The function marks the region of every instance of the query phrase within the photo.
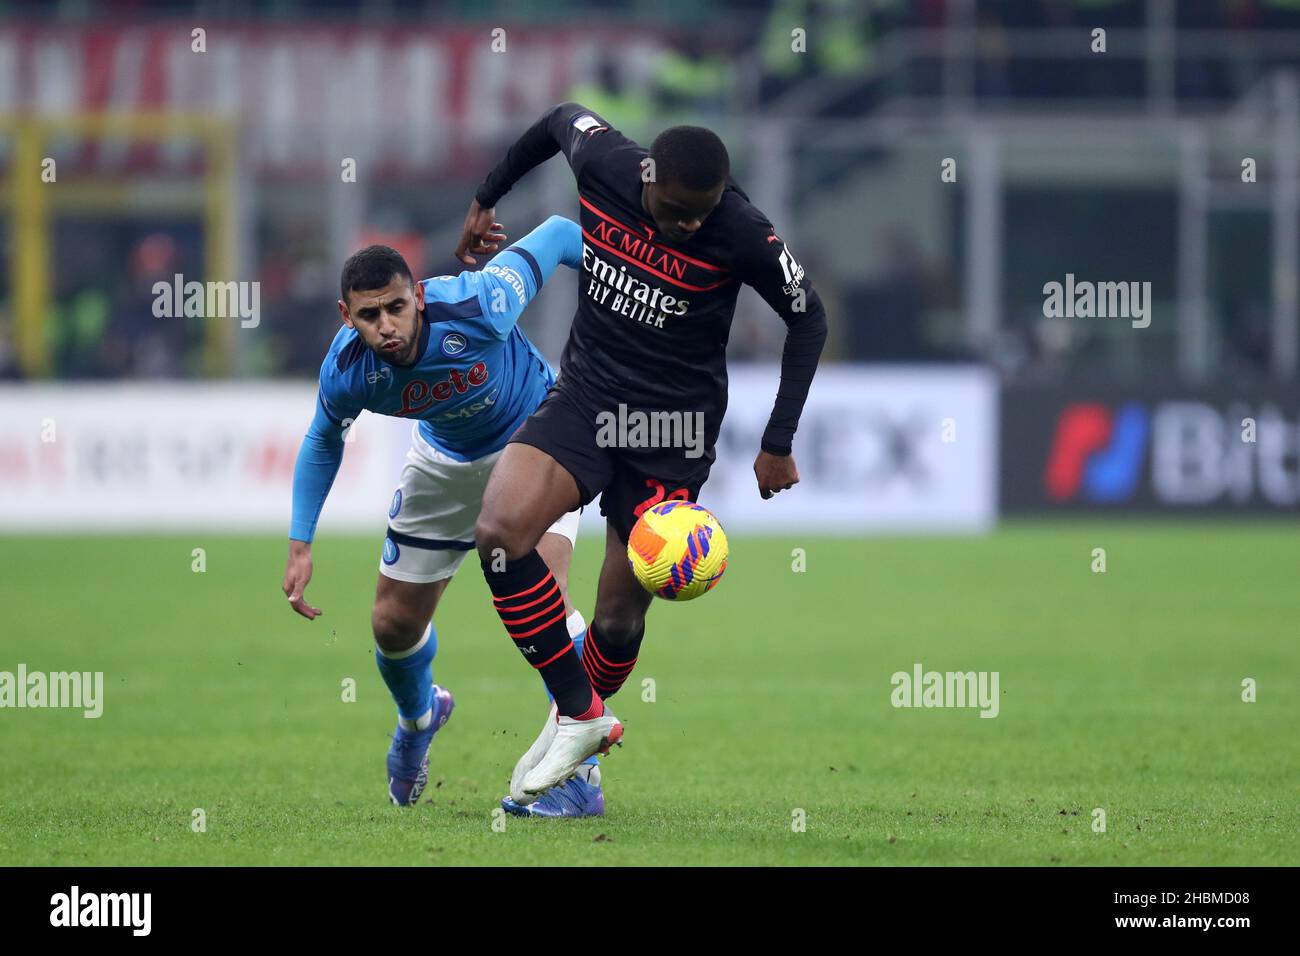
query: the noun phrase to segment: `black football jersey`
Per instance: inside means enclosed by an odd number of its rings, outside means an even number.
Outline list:
[[[595,408],[614,410],[619,403],[644,411],[703,412],[708,444],[713,445],[725,411],[727,386],[725,351],[741,283],[750,284],[790,327],[795,348],[787,341],[781,388],[763,447],[778,454],[787,453],[825,336],[825,318],[819,299],[784,240],[734,181],[729,179],[720,202],[689,241],[673,242],[661,236],[651,215],[642,207],[643,165],[649,152],[579,104],[564,104],[548,113],[520,140],[479,190],[480,206],[491,206],[524,172],[556,151],[563,152],[576,177],[583,245],[578,308],[561,361],[561,383],[578,389]]]

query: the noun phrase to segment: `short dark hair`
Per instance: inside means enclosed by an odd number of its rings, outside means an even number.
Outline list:
[[[346,302],[350,291],[379,289],[387,286],[394,276],[404,277],[413,284],[413,275],[403,256],[391,247],[383,245],[371,245],[353,254],[344,264],[341,279],[342,298]]]
[[[657,182],[674,182],[693,190],[705,190],[714,188],[729,176],[729,157],[725,146],[717,134],[706,128],[695,126],[673,126],[661,132],[652,143],[650,153],[655,165],[655,177]]]

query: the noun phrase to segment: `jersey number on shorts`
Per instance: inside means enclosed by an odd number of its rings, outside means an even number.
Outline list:
[[[674,500],[689,501],[689,490],[685,488],[678,488],[665,495],[665,487],[663,483],[653,479],[645,479],[645,484],[655,489],[653,494],[634,509],[634,516],[639,518],[645,510],[665,500]]]

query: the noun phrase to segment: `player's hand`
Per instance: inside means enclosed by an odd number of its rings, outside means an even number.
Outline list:
[[[304,598],[304,592],[311,578],[313,567],[309,543],[291,539],[287,565],[282,588],[294,611],[310,620],[315,619],[322,611],[309,605]]]
[[[499,244],[507,239],[503,225],[495,220],[495,208],[481,209],[476,198],[471,203],[464,225],[462,233],[454,254],[463,264],[472,266],[478,263],[471,253],[484,254],[497,252]]]
[[[796,464],[792,455],[781,456],[773,455],[761,450],[754,463],[754,469],[761,497],[766,500],[779,492],[790,488],[799,481],[799,477]]]

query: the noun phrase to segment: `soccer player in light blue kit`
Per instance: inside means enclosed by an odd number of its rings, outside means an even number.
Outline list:
[[[317,521],[344,454],[346,431],[362,411],[414,419],[412,445],[391,505],[372,617],[377,666],[397,705],[398,723],[387,757],[389,799],[399,805],[415,805],[427,784],[430,741],[453,712],[453,695],[432,682],[431,663],[438,647],[432,618],[441,595],[467,554],[475,550],[474,529],[489,473],[511,435],[537,406],[556,379],[552,369],[516,324],[521,313],[559,264],[580,268],[582,248],[579,226],[555,215],[518,242],[495,256],[483,270],[415,282],[404,259],[392,248],[373,245],[353,255],[343,267],[339,307],[343,322],[322,365],[315,415],[300,448],[294,474],[289,556],[282,589],[296,612],[312,620],[322,612],[306,603],[304,593],[312,573],[311,546]],[[565,584],[579,518],[575,510],[552,524],[539,549],[559,586],[535,608],[548,618],[562,609],[576,648],[580,648],[586,623],[568,601]],[[599,773],[593,762],[582,773],[538,802],[536,816],[580,816],[604,812]],[[505,239],[498,224],[490,239]]]

